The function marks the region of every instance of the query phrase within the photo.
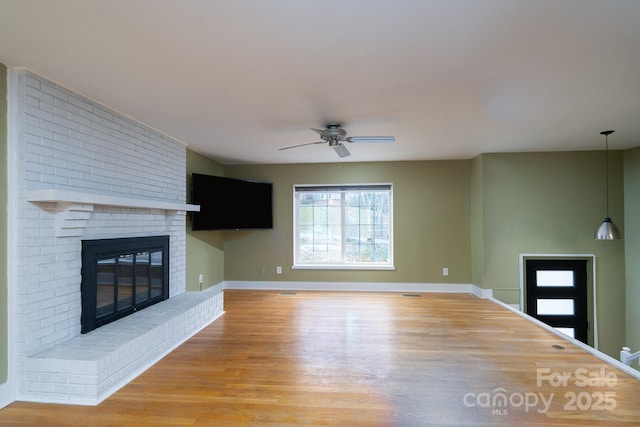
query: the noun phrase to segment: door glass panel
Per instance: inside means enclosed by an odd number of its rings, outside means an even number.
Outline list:
[[[574,315],[574,299],[537,299],[537,315]]]
[[[574,287],[574,280],[573,271],[569,270],[568,271],[562,270],[537,270],[536,273],[536,285],[539,287]]]
[[[554,329],[565,334],[572,338],[575,338],[575,329],[573,328],[559,327],[555,327]]]

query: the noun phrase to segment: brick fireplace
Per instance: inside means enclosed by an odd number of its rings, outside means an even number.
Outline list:
[[[27,71],[11,71],[10,90],[15,138],[10,141],[10,196],[17,227],[14,233],[17,251],[14,255],[12,286],[15,303],[15,353],[17,399],[22,400],[96,404],[223,312],[221,292],[185,292],[186,238],[186,212],[197,208],[186,204],[186,147],[182,143],[71,91]],[[82,241],[160,236],[168,236],[168,300],[81,336],[81,295]],[[132,334],[129,317],[140,323],[145,334]],[[96,345],[103,354],[93,355]]]

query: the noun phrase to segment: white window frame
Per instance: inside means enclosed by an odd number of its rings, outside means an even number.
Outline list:
[[[293,252],[294,256],[293,269],[328,269],[359,270],[395,270],[393,252],[393,185],[390,183],[377,183],[373,184],[314,184],[293,185]],[[366,189],[381,190],[385,190],[389,191],[389,236],[388,259],[386,263],[376,262],[345,262],[344,255],[344,241],[345,233],[342,233],[343,241],[343,262],[326,262],[302,261],[300,255],[299,199],[299,195],[311,190],[315,191],[340,192],[345,193],[351,191],[361,191]],[[343,215],[342,220],[342,226],[344,229],[345,224]]]

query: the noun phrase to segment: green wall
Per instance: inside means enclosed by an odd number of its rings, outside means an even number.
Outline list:
[[[223,233],[214,231],[191,231],[190,214],[187,219],[186,252],[186,291],[200,290],[224,281],[224,250]],[[190,150],[187,150],[186,162],[187,180],[187,202],[191,203],[191,175],[194,173],[214,175],[224,175],[224,166]],[[203,274],[203,281],[200,285],[199,274]]]
[[[625,274],[624,241],[603,242],[594,240],[593,234],[605,215],[605,179],[604,152],[576,152],[484,154],[471,160],[361,163],[225,166],[226,176],[274,182],[274,229],[265,231],[226,232],[224,236],[225,280],[268,281],[335,281],[409,283],[471,283],[493,290],[496,298],[511,304],[520,303],[520,254],[594,255],[596,264],[597,317],[600,349],[616,358],[625,340]],[[293,213],[293,185],[299,184],[342,183],[365,183],[369,182],[394,183],[394,254],[396,271],[292,270]],[[610,156],[610,215],[619,226],[624,225],[623,188],[623,152],[611,151]],[[283,267],[283,275],[276,275],[274,268],[279,265]],[[449,267],[450,276],[442,276],[442,267]],[[639,312],[626,309],[636,316]]]
[[[640,264],[639,260],[640,250],[640,206],[640,147],[625,152],[624,158],[625,208],[625,231],[626,281],[626,335],[625,345],[629,346],[633,352],[640,350]],[[633,366],[639,366],[636,361]]]
[[[518,303],[520,298],[519,254],[593,254],[596,258],[596,274],[597,318],[599,329],[599,349],[617,358],[625,337],[625,274],[624,241],[594,241],[594,233],[605,215],[605,175],[604,152],[590,152],[521,153],[511,154],[484,154],[478,167],[482,169],[481,185],[482,197],[482,266],[481,283],[483,287],[494,289],[494,297],[509,303]],[[623,193],[623,153],[614,151],[610,153],[610,214],[617,225],[622,226],[624,222]]]
[[[7,167],[7,68],[2,64],[0,64],[0,273],[0,344],[0,382],[6,382],[8,373],[8,305],[7,294],[8,290],[7,265],[7,200],[8,196]]]
[[[225,233],[225,280],[244,281],[377,282],[394,283],[471,283],[471,270],[469,186],[470,160],[446,161],[355,163],[224,166],[226,176],[274,182],[274,230],[229,232]],[[332,183],[392,183],[394,203],[394,257],[396,270],[392,271],[322,270],[292,270],[293,254],[293,185],[298,184],[328,184]],[[449,276],[442,276],[443,267],[449,267]],[[276,266],[282,266],[283,273],[276,276]]]
[[[483,244],[483,226],[484,222],[483,209],[483,156],[478,156],[471,161],[471,197],[470,201],[471,217],[471,237],[472,263],[471,267],[472,271],[472,283],[481,287],[483,286],[483,267],[484,263]]]

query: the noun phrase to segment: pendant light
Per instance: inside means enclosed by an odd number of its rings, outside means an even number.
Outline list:
[[[608,136],[615,131],[612,130],[608,130],[600,133],[605,136],[605,159],[606,181],[606,216],[602,223],[596,231],[595,236],[595,240],[614,240],[622,238],[622,234],[618,228],[613,222],[609,216],[609,198],[608,189],[609,185],[608,150]]]

